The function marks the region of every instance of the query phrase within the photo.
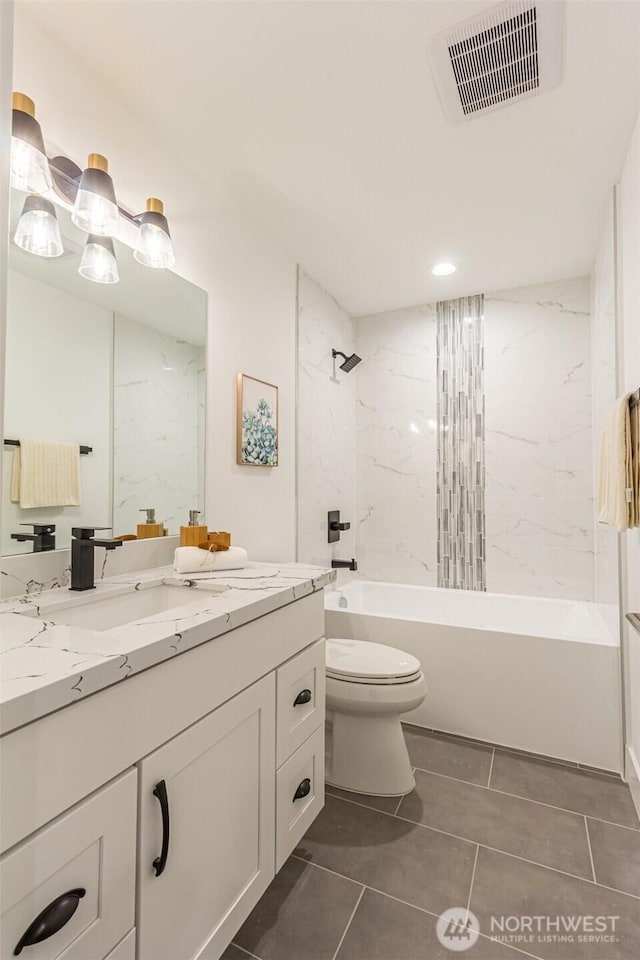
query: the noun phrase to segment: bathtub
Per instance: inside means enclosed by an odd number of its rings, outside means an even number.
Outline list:
[[[421,661],[429,689],[423,705],[404,718],[418,725],[617,772],[622,770],[622,747],[619,648],[609,611],[594,603],[360,581],[354,581],[325,595],[326,637],[343,637],[389,644],[409,652]]]

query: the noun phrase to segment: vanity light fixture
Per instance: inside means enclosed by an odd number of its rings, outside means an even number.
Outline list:
[[[72,214],[72,220],[78,227],[95,236],[110,237],[118,234],[119,212],[112,180],[108,172],[108,163],[105,157],[96,153],[90,153],[88,159],[88,165],[81,176]]]
[[[165,215],[162,201],[156,198],[147,198],[145,213],[135,218],[139,224],[139,234],[134,256],[137,261],[152,268],[169,268],[175,263],[175,258],[167,219]]]
[[[32,193],[26,198],[14,237],[15,244],[27,252],[41,257],[50,258],[61,256],[64,250],[55,208],[52,202],[41,196]]]
[[[30,193],[44,193],[51,189],[52,182],[41,129],[35,117],[35,103],[23,93],[13,92],[12,129],[10,166],[11,185],[17,189]]]
[[[445,261],[434,265],[431,270],[432,275],[436,277],[443,277],[451,275],[457,271],[457,265],[451,262]]]
[[[119,282],[119,276],[113,241],[110,237],[106,237],[90,234],[87,240],[78,272],[83,277],[94,282],[106,284],[113,284]]]

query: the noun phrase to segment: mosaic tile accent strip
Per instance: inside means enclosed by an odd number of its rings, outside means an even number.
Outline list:
[[[438,586],[482,591],[486,589],[485,492],[485,410],[484,387],[484,296],[476,296],[438,302],[436,343],[437,357],[437,409],[438,431],[437,464],[437,566]]]

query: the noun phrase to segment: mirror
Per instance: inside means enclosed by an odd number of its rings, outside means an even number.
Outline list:
[[[64,248],[63,256],[46,259],[25,252],[12,241],[26,195],[12,190],[11,237],[9,260],[3,465],[2,555],[33,552],[35,543],[11,535],[34,535],[33,524],[55,524],[55,549],[69,548],[72,526],[111,527],[115,536],[137,533],[137,526],[146,522],[145,508],[153,508],[162,533],[177,534],[192,508],[204,511],[205,366],[207,298],[205,292],[168,270],[154,270],[137,263],[130,248],[114,240],[120,280],[114,284],[92,283],[77,272],[87,236],[76,227],[65,209],[56,207]],[[20,484],[11,480],[20,439],[80,444],[78,506],[20,506]],[[27,470],[22,482],[23,493],[33,479]]]

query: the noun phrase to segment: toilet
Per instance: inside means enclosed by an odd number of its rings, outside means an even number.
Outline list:
[[[326,639],[326,783],[347,791],[383,796],[402,796],[414,790],[415,782],[401,725],[401,716],[421,705],[428,690],[419,659],[398,649],[377,643],[347,639]]]

